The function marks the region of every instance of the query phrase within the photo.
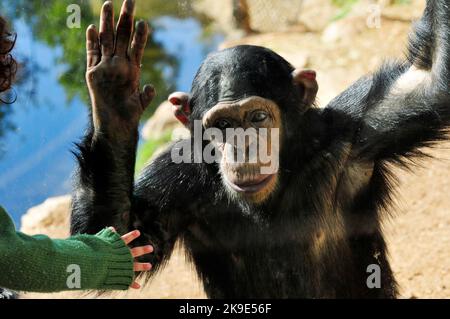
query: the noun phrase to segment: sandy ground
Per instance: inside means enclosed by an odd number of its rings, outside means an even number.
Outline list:
[[[436,159],[424,161],[421,168],[414,168],[412,172],[397,171],[399,186],[396,207],[393,211],[393,217],[385,222],[385,227],[393,270],[400,285],[402,298],[450,298],[450,143],[443,143],[430,152]],[[391,19],[382,20],[381,29],[368,29],[364,23],[365,19],[352,18],[341,23],[328,33],[327,38],[317,33],[286,32],[282,33],[257,35],[224,45],[226,46],[241,43],[257,44],[267,46],[275,50],[299,67],[312,68],[317,70],[320,87],[319,100],[323,105],[352,82],[365,73],[375,69],[385,57],[401,57],[405,47],[407,33],[411,24]],[[192,267],[186,263],[182,249],[177,249],[168,266],[151,284],[141,291],[115,294],[118,298],[203,298],[204,294]],[[80,294],[25,294],[24,298],[78,298]],[[341,39],[338,32],[343,32],[348,35],[347,39]]]

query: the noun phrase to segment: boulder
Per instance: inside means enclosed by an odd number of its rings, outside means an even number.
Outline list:
[[[383,9],[382,13],[383,17],[388,19],[401,21],[408,22],[419,19],[422,15],[423,11],[425,7],[425,1],[421,0],[410,0],[411,3],[407,5],[389,5],[392,0],[383,0],[383,4],[387,5]]]
[[[319,32],[323,31],[333,18],[338,14],[339,10],[336,6],[334,6],[330,0],[303,0],[303,2],[299,16],[298,23],[304,25],[308,31],[315,32]]]
[[[275,1],[247,0],[249,11],[251,28],[257,32],[276,32],[289,30],[294,26],[303,25],[307,31],[322,31],[336,13],[340,10],[331,4],[330,0],[291,0]],[[200,0],[193,3],[194,10],[209,17],[217,24],[218,28],[227,34],[227,38],[237,38],[235,25],[233,22],[233,12],[232,1]]]
[[[71,204],[71,196],[69,195],[46,199],[42,204],[41,204],[28,210],[26,214],[21,217],[21,231],[28,234],[38,234],[42,233],[51,234],[52,237],[63,238],[67,237],[69,233],[70,208]]]
[[[366,19],[368,19],[364,16],[354,16],[333,22],[328,25],[323,32],[321,39],[322,43],[335,43],[344,39],[353,37],[363,32],[367,28]]]
[[[153,139],[156,140],[163,137],[167,132],[172,131],[178,128],[184,128],[182,124],[176,119],[172,112],[172,105],[166,101],[161,104],[156,110],[154,114],[144,125],[142,130],[141,135],[145,140]]]

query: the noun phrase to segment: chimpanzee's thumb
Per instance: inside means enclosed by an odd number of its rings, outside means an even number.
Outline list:
[[[144,86],[143,90],[140,94],[140,97],[142,108],[145,110],[151,102],[155,96],[156,95],[156,91],[154,87],[151,85],[148,84]]]

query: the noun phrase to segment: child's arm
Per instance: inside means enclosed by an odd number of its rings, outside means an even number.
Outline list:
[[[150,269],[150,264],[133,263],[135,257],[151,252],[152,248],[148,246],[135,248],[131,250],[126,245],[140,235],[136,231],[121,238],[113,229],[105,229],[96,235],[79,235],[63,240],[53,240],[44,235],[30,236],[15,231],[13,223],[5,211],[0,206],[0,286],[19,291],[52,292],[67,290],[88,290],[92,289],[105,290],[127,290],[131,284],[133,288],[138,288],[137,284],[133,283],[134,271],[144,271]]]

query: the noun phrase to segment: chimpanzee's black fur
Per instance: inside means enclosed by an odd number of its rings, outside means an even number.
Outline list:
[[[383,214],[389,206],[393,188],[389,163],[407,167],[415,157],[423,154],[418,150],[444,138],[444,131],[450,124],[450,39],[450,9],[446,0],[429,0],[423,18],[416,24],[410,39],[408,58],[403,61],[387,63],[375,73],[359,80],[323,109],[301,105],[302,91],[292,84],[291,73],[293,69],[286,61],[271,51],[260,47],[241,46],[213,54],[203,64],[193,83],[191,120],[198,119],[221,98],[231,92],[230,97],[257,95],[271,99],[277,103],[282,111],[282,143],[279,187],[267,202],[259,206],[229,198],[222,185],[217,166],[212,164],[175,164],[171,161],[170,149],[153,161],[133,184],[136,137],[127,145],[113,145],[106,136],[93,140],[90,132],[80,145],[78,182],[74,197],[72,232],[95,232],[103,227],[112,225],[123,231],[138,227],[145,235],[145,239],[154,245],[155,253],[151,261],[158,270],[168,260],[177,239],[181,240],[195,265],[209,297],[250,297],[254,298],[277,297],[367,297],[396,298],[397,286],[387,259],[386,247],[380,225]],[[412,65],[430,72],[432,84],[392,95],[392,86]],[[366,282],[369,264],[379,265],[381,270],[381,289],[369,289]]]

